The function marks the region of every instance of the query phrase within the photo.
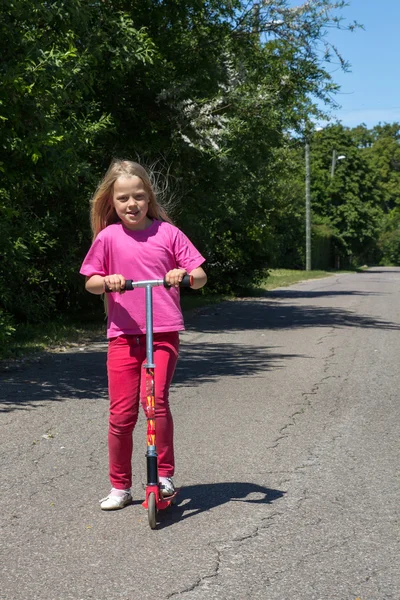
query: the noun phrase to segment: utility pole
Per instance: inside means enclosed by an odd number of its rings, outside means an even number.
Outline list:
[[[346,158],[346,155],[337,155],[337,151],[334,149],[332,153],[332,159],[331,172],[331,176],[332,180],[334,178],[337,161],[339,161]]]
[[[259,28],[260,22],[259,24],[260,18],[260,4],[256,1],[253,5],[252,9],[253,17],[252,32],[258,34],[259,32],[260,26]]]
[[[305,148],[306,180],[305,178],[306,200],[306,270],[309,271],[311,270],[311,209],[310,186],[310,147],[308,139],[306,139]]]
[[[337,153],[335,149],[334,149],[332,153],[332,157],[331,174],[331,178],[335,177],[334,176],[337,159]]]

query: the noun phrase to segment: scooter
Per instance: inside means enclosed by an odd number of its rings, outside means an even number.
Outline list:
[[[154,375],[156,366],[154,363],[153,350],[153,305],[152,288],[157,286],[172,287],[163,279],[138,281],[126,280],[125,285],[125,291],[133,290],[136,288],[145,288],[146,292],[146,363],[144,367],[146,371],[146,391],[147,447],[146,457],[147,473],[146,498],[142,505],[148,512],[148,521],[151,529],[155,529],[157,524],[157,515],[158,511],[163,510],[175,503],[179,489],[177,489],[173,495],[163,498],[159,485],[156,440],[155,395],[155,379]],[[185,275],[180,283],[180,287],[190,287],[193,283],[193,277]]]

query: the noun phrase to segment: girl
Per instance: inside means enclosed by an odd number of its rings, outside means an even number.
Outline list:
[[[108,442],[109,454],[109,472],[112,489],[108,496],[100,501],[102,510],[117,510],[131,502],[131,483],[132,433],[138,418],[139,397],[145,408],[146,393],[142,367],[146,358],[146,334],[145,289],[139,288],[124,294],[125,279],[144,280],[164,278],[172,286],[169,290],[161,286],[153,289],[153,313],[155,380],[158,464],[161,492],[165,497],[174,493],[173,475],[174,471],[173,423],[168,400],[169,388],[177,361],[179,344],[179,331],[185,329],[179,300],[179,284],[186,273],[193,277],[192,288],[199,289],[205,285],[207,278],[201,266],[205,260],[185,235],[175,227],[157,201],[149,176],[144,168],[135,162],[114,159],[91,202],[91,221],[94,240],[79,272],[86,276],[86,289],[92,294],[103,295],[106,286],[113,292],[107,295],[108,320],[107,325],[108,349],[107,364],[110,405]]]

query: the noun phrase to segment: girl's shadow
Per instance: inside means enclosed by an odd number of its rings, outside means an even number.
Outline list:
[[[194,485],[181,488],[177,496],[176,501],[169,509],[158,513],[158,523],[157,528],[161,529],[169,526],[175,522],[184,520],[184,519],[195,516],[202,512],[207,511],[217,506],[230,502],[242,502],[256,504],[270,504],[283,496],[285,492],[278,490],[267,488],[256,484],[245,482],[223,482],[217,483]]]

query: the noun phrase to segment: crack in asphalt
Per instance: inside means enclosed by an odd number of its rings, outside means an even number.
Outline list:
[[[217,555],[216,562],[212,572],[204,576],[199,576],[196,581],[182,590],[170,594],[165,598],[169,599],[186,594],[203,586],[208,580],[214,580],[220,575],[221,567],[221,561],[224,551],[231,551],[233,545],[240,546],[249,543],[260,535],[264,531],[273,525],[273,520],[285,513],[281,511],[277,511],[262,520],[261,524],[252,531],[248,533],[232,539],[208,544]],[[304,416],[306,411],[312,406],[312,396],[316,396],[323,384],[330,379],[338,379],[337,375],[329,375],[324,377],[312,386],[310,391],[302,394],[303,401],[300,408],[290,415],[288,421],[279,431],[279,435],[267,449],[274,450],[279,447],[280,443],[290,436],[291,430],[296,424],[296,417]],[[297,474],[301,474],[302,469],[308,469],[318,464],[321,457],[309,448],[308,457],[305,463],[295,467],[292,473],[284,482],[288,485]],[[343,540],[322,550],[305,555],[297,563],[296,567],[302,564],[314,556],[328,553],[337,548],[342,547],[348,540]],[[336,351],[335,347],[331,347],[323,362],[323,373],[327,373],[331,367]],[[293,569],[293,565],[288,569],[274,572],[268,578],[268,584],[272,586],[273,580]],[[336,328],[332,328],[330,332],[321,337],[317,343],[321,343],[328,338],[335,334]],[[301,498],[296,501],[299,508],[307,499],[307,489],[305,489]],[[334,436],[329,442],[334,443],[341,435]],[[216,544],[225,544],[219,551]],[[347,381],[345,377],[343,384]]]
[[[256,526],[253,531],[247,534],[241,535],[232,539],[209,543],[208,545],[217,555],[215,564],[213,568],[213,572],[198,578],[193,584],[191,584],[182,590],[172,593],[166,596],[166,600],[177,596],[181,596],[201,587],[211,579],[215,579],[220,575],[221,565],[224,550],[227,551],[231,551],[233,546],[239,547],[249,542],[258,537],[260,533],[272,526],[272,521],[278,517],[284,514],[282,511],[276,511],[267,517],[264,517],[260,526]],[[217,545],[222,546],[221,550],[218,549]]]
[[[213,567],[213,572],[198,578],[195,582],[184,589],[167,595],[166,598],[168,600],[174,597],[183,595],[200,587],[208,580],[216,578],[219,574],[220,567],[221,563],[221,553],[216,546],[216,542],[207,544],[216,554],[216,558],[215,563]]]

